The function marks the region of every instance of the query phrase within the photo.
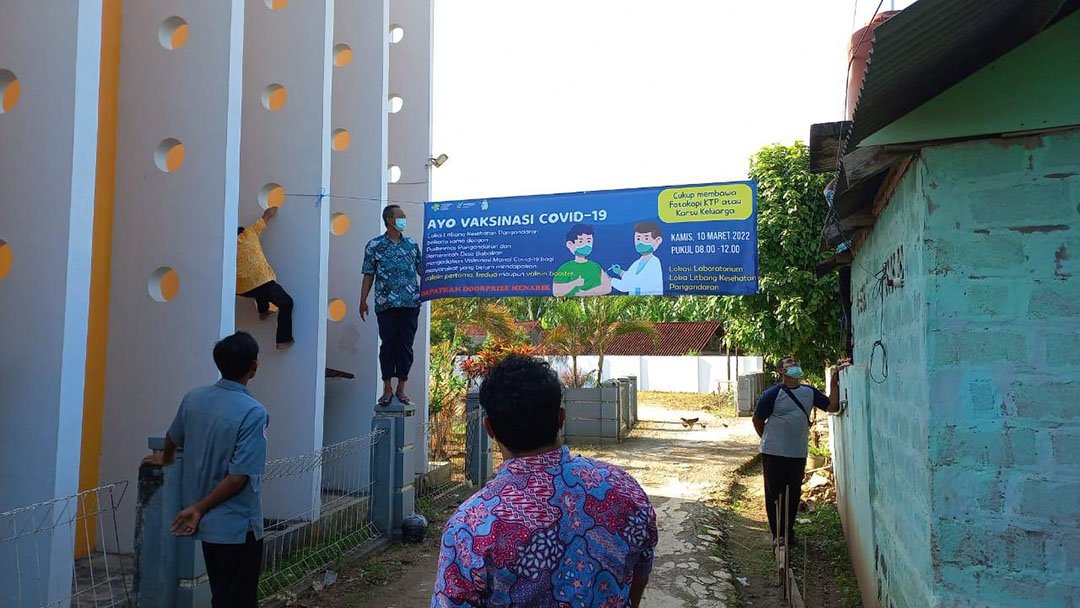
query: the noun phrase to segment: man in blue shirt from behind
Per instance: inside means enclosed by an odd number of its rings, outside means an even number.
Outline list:
[[[240,608],[257,607],[257,590],[262,560],[263,521],[260,497],[261,477],[265,470],[268,415],[263,405],[251,396],[246,386],[257,370],[258,344],[250,334],[239,332],[216,343],[212,356],[223,378],[213,385],[195,389],[185,396],[167,433],[163,452],[147,458],[146,462],[166,467],[174,461],[177,448],[183,449],[185,463],[182,479],[182,509],[173,522],[172,533],[177,536],[190,536],[201,542],[215,608]]]

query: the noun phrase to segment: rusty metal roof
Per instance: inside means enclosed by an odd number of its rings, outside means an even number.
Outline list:
[[[853,126],[847,142],[849,152],[866,138],[940,94],[965,78],[1080,8],[1080,0],[920,0],[874,30],[873,44],[854,114]]]

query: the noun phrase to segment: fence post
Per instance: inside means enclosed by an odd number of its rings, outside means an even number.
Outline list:
[[[210,604],[210,591],[199,541],[174,537],[171,533],[171,525],[174,517],[182,508],[181,490],[184,464],[182,450],[178,450],[174,464],[166,467],[141,465],[138,476],[138,498],[135,537],[136,566],[134,590],[140,608],[208,608]],[[164,437],[150,437],[147,446],[156,453],[164,449]]]
[[[479,394],[475,390],[469,392],[466,398],[466,462],[465,473],[472,486],[481,486],[492,476],[492,468],[491,439],[487,434],[483,426],[484,413],[479,401]]]
[[[373,430],[386,430],[386,435],[379,440],[380,445],[376,447],[373,465],[375,478],[372,502],[373,519],[390,538],[400,538],[403,519],[415,511],[415,462],[416,454],[415,445],[418,426],[415,406],[403,404],[395,398],[390,405],[377,407],[372,423]]]
[[[638,422],[638,377],[635,375],[630,375],[626,378],[629,384],[629,423],[632,429]]]

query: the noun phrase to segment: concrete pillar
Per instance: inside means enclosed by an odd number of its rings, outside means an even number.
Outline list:
[[[387,433],[378,443],[375,451],[374,484],[372,495],[372,517],[382,531],[395,539],[400,537],[403,518],[415,512],[415,443],[418,435],[417,412],[415,406],[402,404],[395,400],[391,405],[381,408],[376,412],[372,422],[372,430],[383,430]]]
[[[630,396],[630,423],[631,427],[637,426],[638,420],[638,379],[636,375],[631,375],[627,378],[630,384],[630,388],[629,392]]]
[[[144,464],[139,468],[135,538],[136,567],[134,589],[137,605],[143,608],[208,608],[211,598],[200,543],[189,538],[177,538],[171,534],[172,521],[181,508],[181,496],[184,461],[182,450],[178,450],[175,464],[165,467]],[[150,450],[159,451],[164,448],[164,437],[159,436],[148,439]]]
[[[424,203],[430,199],[431,116],[432,110],[432,41],[433,7],[432,0],[394,0],[390,4],[389,93],[395,100],[389,109],[389,163],[387,173],[389,201],[402,206],[408,217],[407,234],[421,244],[423,235]],[[410,395],[418,407],[418,414],[423,421],[428,419],[428,403],[430,304],[422,305],[414,347],[415,361],[410,377]],[[426,447],[415,461],[417,475],[426,473],[428,464]]]
[[[77,493],[81,435],[95,175],[102,8],[100,0],[6,0],[0,3],[0,320],[0,459],[0,512]],[[23,605],[44,605],[70,596],[74,530],[63,527],[21,543],[21,555],[17,556],[12,542],[0,547],[0,605],[17,607],[21,580]],[[16,571],[17,562],[23,570],[21,578]]]
[[[329,190],[331,142],[331,83],[334,0],[278,2],[250,0],[246,3],[243,75],[243,133],[240,166],[239,223],[252,224],[267,207],[280,205],[279,215],[261,237],[263,249],[281,284],[294,300],[293,317],[295,344],[284,350],[275,349],[275,318],[260,322],[253,299],[235,298],[237,327],[252,333],[261,345],[260,371],[250,385],[253,394],[265,404],[270,416],[268,451],[271,459],[310,453],[323,448],[326,329],[328,310],[327,264],[329,240],[329,201],[313,195]],[[265,517],[317,517],[320,501],[320,470],[277,482],[264,496]]]
[[[466,477],[473,487],[482,485],[493,476],[493,469],[492,449],[495,447],[484,429],[483,423],[485,416],[483,408],[480,406],[478,393],[474,391],[467,395],[466,406]]]
[[[354,374],[356,379],[328,382],[326,386],[324,443],[328,445],[366,433],[370,429],[375,401],[382,388],[377,356],[378,342],[377,324],[373,316],[365,322],[360,321],[358,310],[362,281],[361,264],[366,243],[382,232],[381,212],[386,198],[388,79],[389,0],[338,0],[336,4],[333,45],[333,102],[331,126],[335,144],[331,156],[331,192],[352,198],[330,198],[330,229],[328,291],[330,300],[340,300],[341,319],[331,316],[327,328],[327,366]]]
[[[234,330],[236,219],[240,141],[240,94],[243,26],[243,0],[176,0],[168,2],[124,2],[122,19],[116,187],[113,232],[105,407],[102,442],[101,479],[134,481],[135,466],[146,453],[145,444],[132,438],[161,434],[169,424],[183,395],[193,387],[212,383],[219,377],[210,353],[214,342]],[[133,530],[135,500],[124,500],[118,514],[118,529]],[[121,550],[131,550],[132,535],[121,535]]]

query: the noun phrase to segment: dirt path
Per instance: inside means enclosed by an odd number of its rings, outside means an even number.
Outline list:
[[[717,494],[730,475],[756,451],[756,436],[748,419],[718,418],[708,414],[644,405],[639,408],[640,423],[628,440],[616,445],[574,450],[621,466],[636,477],[650,496],[657,514],[660,537],[653,573],[643,603],[644,608],[721,607],[733,605],[735,596],[734,581],[719,544],[720,528],[716,513],[705,503]],[[680,418],[699,417],[706,428],[685,429]]]
[[[717,495],[735,470],[756,452],[756,436],[748,419],[720,418],[707,413],[643,404],[639,408],[639,425],[624,443],[606,446],[571,446],[572,452],[595,457],[621,466],[637,478],[652,500],[657,513],[660,536],[652,577],[643,603],[644,608],[714,607],[719,608],[734,605],[736,583],[719,544],[721,526],[716,512],[705,503]],[[439,522],[432,530],[425,544],[410,546],[398,545],[361,564],[343,571],[338,584],[297,604],[305,607],[333,608],[349,606],[379,608],[418,608],[428,606],[437,563]],[[707,428],[685,429],[679,418],[697,417]],[[438,519],[443,520],[449,513],[444,511]]]

